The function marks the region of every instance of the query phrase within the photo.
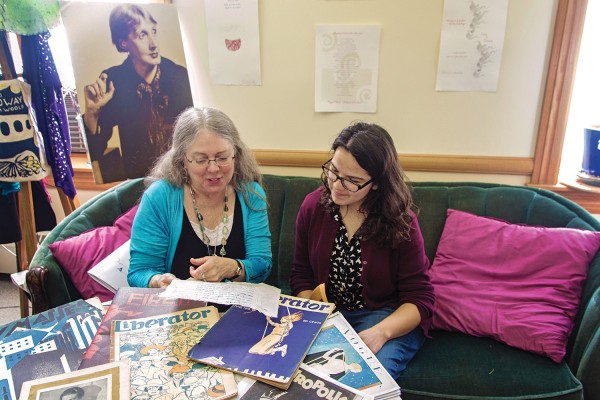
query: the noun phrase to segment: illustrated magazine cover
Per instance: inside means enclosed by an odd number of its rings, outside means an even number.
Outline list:
[[[304,360],[306,371],[321,375],[327,375],[339,382],[373,396],[376,399],[399,399],[400,389],[398,385],[385,369],[343,316],[337,311],[327,321],[309,350]]]
[[[158,296],[165,289],[138,288],[130,287],[123,287],[118,290],[101,323],[99,328],[88,349],[85,353],[80,368],[85,368],[106,363],[110,361],[110,340],[111,322],[114,320],[123,320],[147,317],[188,309],[205,306],[205,302],[183,299],[171,299]]]
[[[128,359],[130,363],[130,386],[132,399],[139,395],[149,394],[152,399],[176,399],[180,400],[193,399],[226,399],[237,395],[237,388],[233,373],[194,362],[187,357],[188,350],[196,343],[215,325],[219,318],[218,310],[214,305],[143,318],[112,321],[111,338],[111,361]]]
[[[117,362],[105,364],[96,367],[29,381],[24,383],[21,391],[20,400],[53,400],[57,399],[64,400],[72,399],[91,400],[130,400],[129,375],[129,364],[127,360]]]
[[[92,340],[99,326],[103,316],[100,303],[95,306],[83,300],[77,300],[41,313],[20,319],[0,327],[0,392],[5,400],[14,400],[18,399],[23,382],[77,370],[85,352]]]
[[[334,304],[321,302],[284,295],[280,295],[278,314],[277,318],[272,318],[251,309],[238,306],[232,306],[198,344],[189,351],[188,356],[194,360],[255,378],[274,386],[286,389],[290,386],[292,378],[325,321],[335,307]]]
[[[289,388],[286,390],[274,387],[265,383],[246,377],[242,381],[238,383],[239,400],[253,400],[257,399],[266,400],[319,400],[323,399],[336,400],[373,400],[372,396],[341,384],[337,381],[327,376],[319,376],[309,372],[301,365],[297,371]]]

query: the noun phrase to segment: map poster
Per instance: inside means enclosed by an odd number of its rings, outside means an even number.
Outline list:
[[[508,0],[444,0],[444,7],[436,89],[438,91],[476,91],[491,92],[496,91],[499,77],[508,6]]]

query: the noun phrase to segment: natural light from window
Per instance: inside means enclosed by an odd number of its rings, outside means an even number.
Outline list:
[[[583,137],[584,128],[594,125],[600,125],[600,53],[598,49],[598,39],[600,35],[600,25],[596,22],[600,21],[600,0],[590,0],[587,6],[586,17],[571,102],[561,162],[560,177],[562,181],[572,181],[582,166],[584,142]]]

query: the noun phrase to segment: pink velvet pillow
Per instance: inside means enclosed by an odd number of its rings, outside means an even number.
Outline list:
[[[129,239],[131,235],[131,228],[138,206],[136,205],[124,214],[117,218],[112,226],[103,226],[92,229],[75,236],[50,244],[49,247],[54,257],[66,272],[84,299],[97,296],[103,301],[113,300],[114,293],[98,283],[88,275],[88,271]]]
[[[600,233],[576,229],[536,227],[512,224],[498,220],[449,209],[448,216],[430,273],[435,292],[435,306],[431,328],[462,332],[475,336],[490,337],[515,347],[548,357],[559,364],[565,356],[567,340],[571,332],[579,304],[582,287],[587,276],[589,264],[600,247]]]

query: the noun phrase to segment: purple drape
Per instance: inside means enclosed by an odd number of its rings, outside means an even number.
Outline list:
[[[52,170],[54,181],[57,187],[61,188],[66,195],[71,198],[75,198],[76,192],[73,180],[73,170],[70,158],[71,149],[67,115],[62,95],[62,87],[48,42],[51,33],[47,32],[41,34],[21,37],[21,50],[23,62],[23,76],[26,82],[31,85],[32,93],[32,106],[34,110],[38,127],[43,137],[44,141],[46,158]]]

